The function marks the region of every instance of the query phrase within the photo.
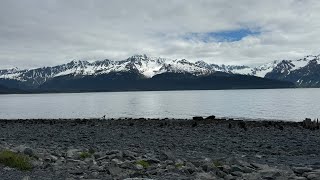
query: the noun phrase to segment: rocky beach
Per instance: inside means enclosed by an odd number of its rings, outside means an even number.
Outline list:
[[[40,119],[30,120],[0,120],[0,180],[67,179],[165,179],[294,179],[298,180],[311,179],[320,179],[320,133],[318,123],[308,119],[302,122],[264,121],[247,121],[228,119],[217,119],[213,116],[208,118],[196,117],[192,119],[133,119],[129,118],[121,119],[66,119],[44,120]],[[26,165],[21,169],[21,163],[17,165],[8,164],[5,160],[7,154],[24,157]]]

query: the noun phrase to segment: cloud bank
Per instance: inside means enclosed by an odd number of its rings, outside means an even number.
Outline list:
[[[185,58],[192,61],[203,60],[213,63],[236,64],[259,64],[277,59],[297,58],[310,54],[320,54],[320,36],[320,2],[316,0],[270,0],[266,1],[248,0],[160,0],[96,0],[92,1],[82,0],[51,0],[47,1],[39,0],[20,1],[16,0],[1,0],[0,5],[0,68],[17,67],[25,68],[56,65],[75,59],[106,59],[121,60],[135,54],[145,54],[170,58]]]

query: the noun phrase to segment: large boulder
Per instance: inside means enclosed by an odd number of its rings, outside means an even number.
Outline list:
[[[192,118],[194,119],[193,120],[199,121],[204,120],[204,118],[200,116],[196,116]]]

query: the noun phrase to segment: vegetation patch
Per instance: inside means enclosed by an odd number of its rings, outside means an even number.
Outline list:
[[[213,162],[213,166],[216,167],[220,167],[224,165],[219,161],[218,162],[217,160]]]
[[[85,159],[91,157],[92,154],[88,152],[81,152],[79,156],[81,157],[79,158]]]
[[[145,168],[147,168],[151,165],[149,163],[143,160],[139,160],[135,163],[138,164],[144,167]]]
[[[0,151],[0,163],[4,165],[9,167],[18,169],[23,171],[27,171],[32,169],[32,164],[31,166],[30,158],[27,156],[17,153],[7,150],[3,150],[5,151]]]
[[[183,163],[179,163],[174,165],[176,166],[174,167],[179,168],[181,168],[185,165]]]

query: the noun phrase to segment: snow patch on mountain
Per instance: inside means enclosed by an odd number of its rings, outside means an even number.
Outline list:
[[[310,62],[320,63],[320,55],[315,56],[309,55],[297,60],[279,60],[253,67],[234,65],[224,65],[210,64],[203,61],[191,62],[185,59],[168,59],[156,57],[151,57],[144,55],[135,55],[133,56],[121,61],[114,61],[106,59],[105,60],[93,61],[82,60],[78,61],[72,61],[68,63],[52,67],[47,67],[25,70],[21,70],[17,68],[2,70],[0,70],[0,79],[12,79],[29,82],[34,85],[39,85],[50,79],[61,76],[93,76],[105,74],[112,72],[123,72],[134,71],[143,75],[147,78],[151,78],[156,75],[168,72],[181,73],[189,73],[198,76],[211,74],[218,71],[234,74],[252,75],[253,76],[264,77],[268,74],[278,74],[283,76],[287,76],[292,72],[299,70],[302,68],[307,67]],[[297,83],[300,83],[304,80],[302,80]]]

